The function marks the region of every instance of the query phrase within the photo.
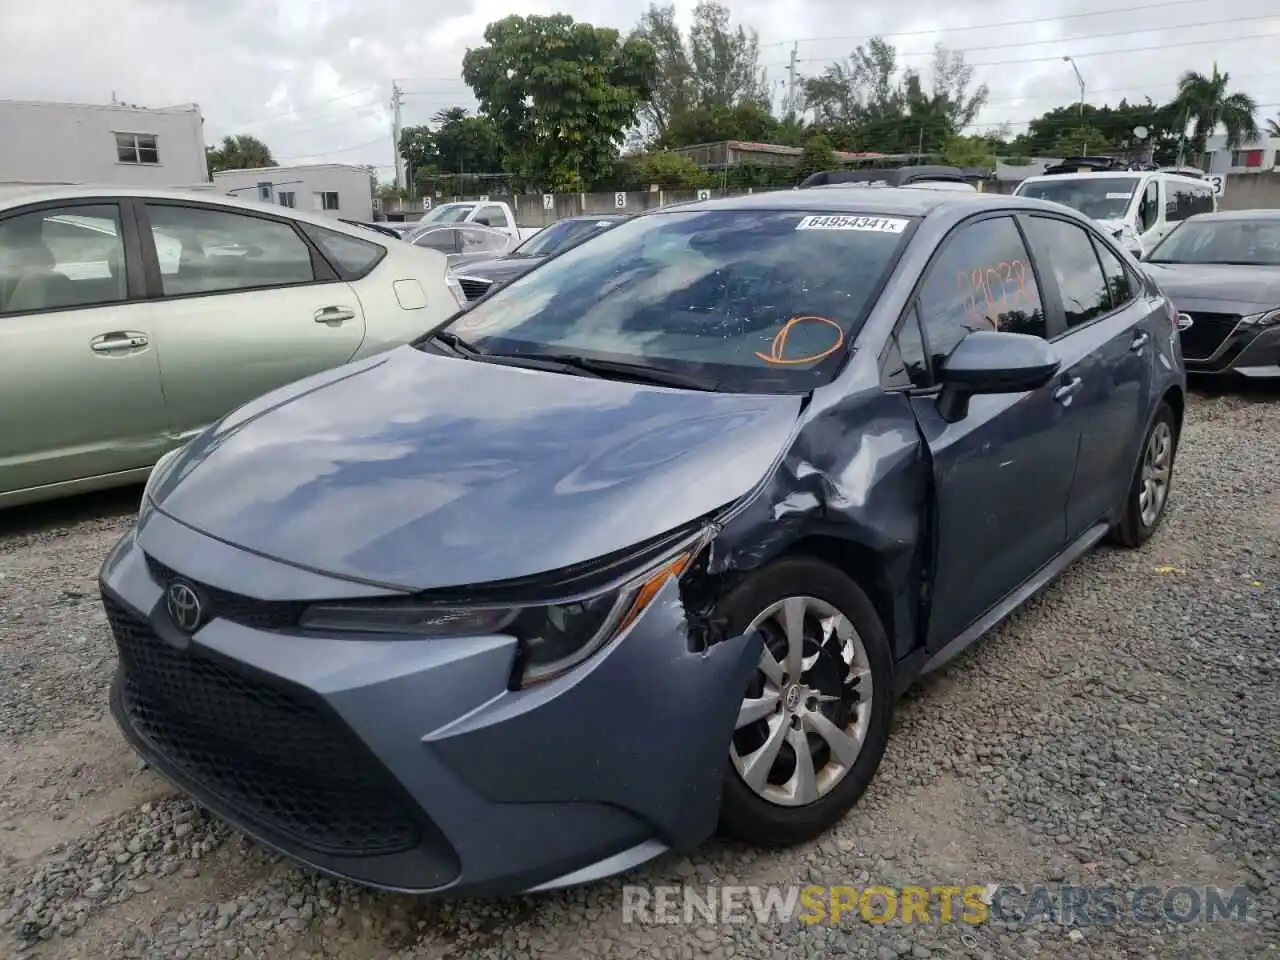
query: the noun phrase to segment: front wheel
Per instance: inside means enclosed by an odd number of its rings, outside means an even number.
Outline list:
[[[734,635],[758,629],[765,639],[760,661],[744,698],[729,749],[730,760],[723,791],[721,832],[755,845],[786,846],[807,841],[827,831],[854,806],[876,773],[887,743],[894,702],[892,657],[887,637],[871,602],[856,584],[834,568],[816,558],[788,558],[746,577],[724,600],[720,609]]]
[[[1178,437],[1176,417],[1168,404],[1162,402],[1144,440],[1143,454],[1131,483],[1121,520],[1112,533],[1113,541],[1124,547],[1135,548],[1146,542],[1158,527],[1164,515],[1173,478],[1173,469]]]

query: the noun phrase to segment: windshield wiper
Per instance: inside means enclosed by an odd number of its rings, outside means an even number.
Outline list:
[[[614,376],[631,381],[706,391],[716,391],[720,381],[702,375],[673,371],[632,362],[600,359],[567,354],[539,354],[536,358],[559,363],[572,368],[607,377]]]
[[[435,341],[443,344],[453,353],[458,356],[470,359],[483,355],[481,351],[469,342],[455,333],[447,330],[437,330],[426,338],[426,342]]]

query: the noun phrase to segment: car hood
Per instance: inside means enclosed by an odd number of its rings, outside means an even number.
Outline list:
[[[202,533],[272,558],[325,573],[394,588],[423,590],[521,578],[579,564],[657,537],[747,494],[770,473],[795,431],[801,397],[711,393],[572,376],[444,357],[404,347],[372,359],[317,375],[267,395],[238,410],[195,439],[157,479],[150,496],[159,510]]]
[[[1280,307],[1280,268],[1248,266],[1144,263],[1144,267],[1165,293],[1182,309],[1247,315]]]
[[[519,276],[541,263],[546,258],[540,257],[504,257],[465,264],[457,268],[455,275],[459,276],[474,277],[498,283],[506,282]]]

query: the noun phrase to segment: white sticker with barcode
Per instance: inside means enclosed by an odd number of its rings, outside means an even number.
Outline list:
[[[1108,200],[1125,200],[1130,199],[1134,195],[1130,192],[1109,192],[1104,196]]]
[[[905,231],[909,221],[902,218],[832,215],[812,215],[803,217],[796,226],[795,230],[841,230],[871,232],[881,232],[899,234]]]

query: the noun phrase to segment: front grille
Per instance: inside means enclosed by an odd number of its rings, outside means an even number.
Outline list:
[[[1192,360],[1207,360],[1218,350],[1240,321],[1240,315],[1211,313],[1188,313],[1194,323],[1188,328],[1180,332],[1183,357]]]
[[[157,637],[148,624],[104,593],[104,604],[118,647],[123,674],[122,705],[134,730],[189,779],[221,800],[233,812],[310,850],[341,856],[371,856],[410,850],[420,842],[419,822],[398,787],[362,745],[322,705],[281,686],[230,668],[197,649],[178,650]]]
[[[182,579],[196,587],[203,596],[208,616],[221,618],[257,629],[269,630],[286,628],[296,625],[307,605],[303,603],[287,601],[264,601],[216,588],[184,577],[176,571],[148,555],[146,559],[149,572],[156,583],[163,587],[176,579]]]
[[[484,296],[492,285],[492,281],[483,280],[474,278],[459,278],[458,282],[461,289],[468,300],[476,300]]]

